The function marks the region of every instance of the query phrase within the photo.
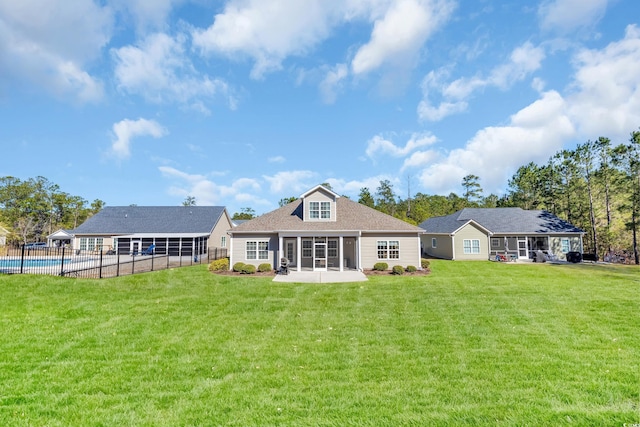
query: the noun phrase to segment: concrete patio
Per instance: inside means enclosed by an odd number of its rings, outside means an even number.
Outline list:
[[[289,274],[277,274],[272,281],[276,282],[303,283],[336,283],[357,282],[366,281],[368,280],[365,274],[359,271],[351,270],[342,272],[336,271],[315,272],[313,271],[290,271]]]

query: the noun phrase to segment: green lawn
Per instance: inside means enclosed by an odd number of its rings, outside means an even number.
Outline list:
[[[0,276],[0,426],[371,426],[438,425],[463,426],[616,425],[640,423],[640,268],[631,267],[433,261],[433,273],[426,277],[371,277],[368,282],[340,284],[273,284],[269,278],[213,276],[202,265],[98,281],[34,276]]]

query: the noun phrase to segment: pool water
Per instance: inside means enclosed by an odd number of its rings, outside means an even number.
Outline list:
[[[38,267],[59,266],[61,263],[61,259],[24,259],[24,263],[19,259],[0,259],[0,268],[20,268],[21,264],[25,268],[34,267]],[[69,263],[71,259],[64,259],[65,264]]]

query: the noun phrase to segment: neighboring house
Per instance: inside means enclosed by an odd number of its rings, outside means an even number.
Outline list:
[[[47,246],[52,247],[60,247],[58,248],[67,247],[71,247],[74,239],[74,235],[72,231],[68,230],[61,229],[47,236]]]
[[[182,255],[202,254],[213,248],[226,248],[228,239],[227,231],[233,226],[225,207],[217,206],[153,206],[149,207],[137,206],[125,206],[123,207],[105,207],[71,232],[74,236],[73,248],[77,250],[114,250],[122,254],[134,254],[146,251],[151,245],[155,245],[153,251],[157,254]]]
[[[495,259],[497,254],[504,254],[516,259],[531,259],[534,252],[541,251],[560,260],[565,260],[568,252],[583,252],[582,238],[585,233],[580,229],[548,212],[539,210],[524,210],[520,208],[466,208],[449,215],[427,219],[419,225],[426,231],[422,236],[422,248],[426,255],[438,258],[457,260],[480,260]]]
[[[289,271],[335,271],[371,269],[377,262],[386,262],[390,268],[395,265],[420,267],[420,228],[343,197],[322,186],[317,186],[302,195],[295,201],[273,211],[240,224],[228,232],[231,237],[230,256],[230,266],[238,262],[255,265],[267,263],[278,269],[282,257],[289,259]]]
[[[2,226],[0,224],[0,246],[5,246],[7,243],[7,238],[9,234],[9,231]]]

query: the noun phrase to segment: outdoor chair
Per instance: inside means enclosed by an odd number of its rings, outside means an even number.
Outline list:
[[[280,261],[280,266],[278,272],[278,274],[288,275],[289,274],[289,270],[288,269],[290,261],[287,258],[283,257]]]
[[[153,252],[155,248],[155,244],[151,244],[146,250],[140,253],[140,255],[153,255]]]

